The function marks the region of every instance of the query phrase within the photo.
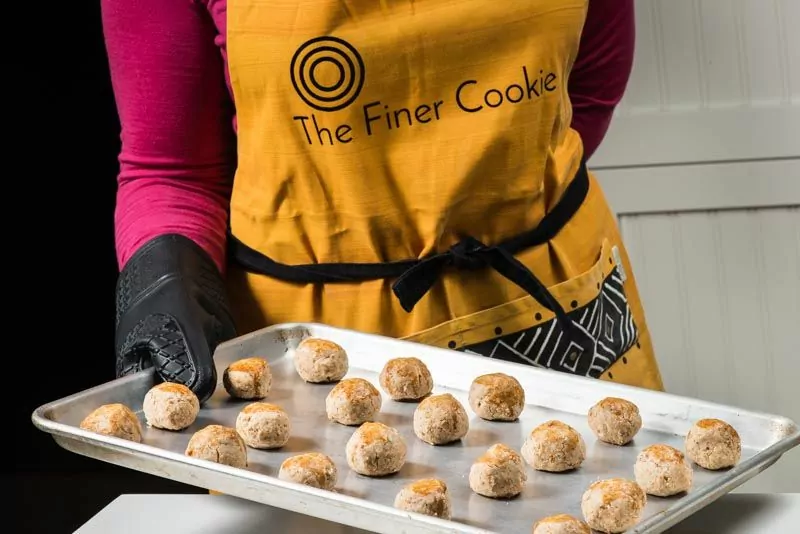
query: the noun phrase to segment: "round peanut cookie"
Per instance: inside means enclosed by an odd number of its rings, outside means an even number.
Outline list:
[[[373,420],[379,412],[382,404],[382,398],[379,391],[368,381],[360,378],[349,378],[341,381],[331,390],[326,398],[326,411],[328,419],[344,425],[358,425]]]
[[[562,472],[578,468],[584,461],[586,454],[586,448],[582,436],[573,428],[562,422],[553,420],[544,423],[535,428],[525,441],[521,449],[522,456],[528,464],[536,470],[550,472]]]
[[[226,368],[223,374],[223,386],[230,396],[236,399],[249,400],[254,400],[266,398],[271,390],[272,380],[272,374],[269,364],[265,359],[258,357],[252,357],[235,361]]]
[[[620,446],[625,445],[631,442],[642,426],[642,420],[637,406],[633,403],[624,399],[609,397],[603,399],[590,408],[588,416],[588,425],[598,439],[607,443]]]
[[[685,448],[687,456],[698,465],[709,470],[717,470],[735,466],[741,458],[741,440],[739,434],[730,424],[718,419],[701,419],[695,423],[689,431],[685,439]]]
[[[191,457],[239,468],[244,468],[248,466],[246,445],[235,429],[219,425],[209,425],[198,431],[190,438],[185,454]]]
[[[452,507],[450,495],[446,483],[438,479],[423,479],[411,483],[403,487],[397,495],[394,502],[395,508],[407,511],[450,520]]]
[[[244,407],[237,416],[236,423],[236,430],[248,446],[255,449],[273,449],[283,447],[289,440],[291,432],[291,424],[288,414],[278,406],[263,402],[254,402]]]
[[[581,502],[582,512],[586,521],[591,528],[600,532],[614,534],[625,532],[637,524],[640,520],[647,501],[645,492],[634,482],[618,478],[597,481],[591,484],[583,495]]]
[[[584,521],[567,514],[558,514],[541,519],[535,523],[532,530],[532,534],[591,534],[591,529]]]
[[[290,457],[281,464],[279,471],[278,478],[285,481],[293,482],[325,490],[332,490],[336,485],[338,474],[337,467],[330,457],[321,453],[311,452]]]
[[[469,404],[474,412],[483,419],[493,421],[516,421],[525,407],[525,394],[521,385],[514,377],[501,373],[493,373],[477,377],[473,382],[469,391]]]
[[[442,445],[456,441],[464,437],[469,429],[469,420],[466,411],[461,403],[450,393],[426,397],[416,408],[413,418],[413,429],[419,439],[432,445]]]
[[[662,444],[656,444],[647,447],[640,452],[634,466],[634,473],[636,481],[643,490],[648,494],[661,497],[666,497],[689,491],[693,480],[693,470],[682,452],[672,447]]]
[[[477,494],[492,498],[508,498],[515,497],[523,491],[527,478],[523,460],[517,452],[503,444],[495,444],[488,449],[471,467],[469,475],[469,486]]]
[[[84,418],[80,424],[81,429],[109,436],[120,438],[139,443],[142,441],[142,429],[141,424],[135,413],[131,409],[124,405],[119,403],[113,403],[100,406]]]
[[[347,373],[349,368],[349,361],[346,351],[333,341],[315,338],[305,338],[298,346],[295,351],[294,360],[295,369],[303,380],[310,383],[327,383],[340,381]]]
[[[405,441],[399,432],[393,428],[378,422],[368,422],[361,425],[353,434],[346,444],[346,456],[348,464],[355,472],[367,476],[384,476],[398,472],[406,462],[407,447]]]
[[[383,368],[379,376],[379,382],[383,390],[395,401],[416,401],[423,398],[431,393],[433,389],[433,378],[428,368],[419,358],[409,357],[395,358],[388,361]]]
[[[199,399],[189,388],[181,384],[164,382],[155,386],[148,391],[144,398],[143,405],[144,416],[149,425],[156,428],[171,430],[182,430],[193,424],[196,419],[200,409]]]

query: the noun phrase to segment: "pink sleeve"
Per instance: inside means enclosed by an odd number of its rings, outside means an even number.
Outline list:
[[[580,133],[585,147],[585,155],[587,159],[592,155],[604,138],[614,110],[624,94],[632,68],[635,39],[634,0],[590,0],[578,54],[570,78],[568,88],[573,109],[572,127]]]
[[[102,0],[102,19],[113,87],[120,119],[122,144],[115,221],[116,250],[120,267],[148,240],[166,233],[179,233],[193,240],[207,251],[223,271],[225,261],[225,242],[232,177],[235,167],[235,141],[232,122],[233,109],[225,83],[224,68],[219,48],[215,45],[216,29],[206,8],[190,0]]]

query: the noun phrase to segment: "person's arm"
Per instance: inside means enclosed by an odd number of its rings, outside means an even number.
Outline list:
[[[235,166],[235,141],[232,123],[232,107],[225,83],[224,68],[219,48],[215,44],[216,30],[205,6],[191,0],[102,0],[102,19],[113,87],[121,125],[122,142],[115,222],[116,247],[120,269],[144,243],[160,235],[179,234],[197,243],[211,256],[220,270],[224,269],[225,241],[232,177]]]
[[[218,381],[212,354],[219,343],[236,336],[221,274],[225,264],[225,239],[235,153],[231,102],[225,86],[225,70],[215,40],[218,32],[201,0],[102,0],[102,18],[114,92],[122,129],[122,145],[115,221],[116,245],[121,270],[117,283],[117,323],[115,341],[118,377],[153,366],[162,380],[181,383],[191,388],[202,402],[212,395]]]
[[[588,11],[575,64],[571,73],[568,88],[573,110],[572,127],[580,134],[583,141],[586,160],[593,154],[605,136],[615,108],[624,94],[632,69],[635,39],[634,0],[589,0]]]

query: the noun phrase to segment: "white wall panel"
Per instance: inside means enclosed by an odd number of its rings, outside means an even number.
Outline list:
[[[621,227],[631,258],[667,389],[671,392],[783,415],[800,421],[800,253],[800,207],[631,215],[621,215]],[[793,468],[772,470],[759,477],[751,487],[774,491],[800,491],[800,480],[791,472],[800,472],[800,451],[794,451],[789,461]]]
[[[628,166],[710,161],[738,161],[758,159],[800,157],[800,40],[796,29],[800,23],[800,2],[796,0],[636,0],[637,48],[629,88],[608,134],[608,140],[593,157],[595,167],[610,168]]]
[[[647,167],[628,167],[613,169],[595,169],[596,174],[602,180],[605,193],[616,213],[631,214],[696,211],[701,210],[721,210],[739,208],[755,208],[800,205],[800,159],[778,159],[772,160]]]
[[[651,324],[669,389],[677,393],[695,396],[699,394],[720,402],[742,401],[754,410],[773,410],[780,390],[785,389],[790,400],[800,377],[800,362],[796,356],[800,324],[800,208],[777,208],[773,209],[630,216],[622,217],[621,223]]]
[[[800,0],[636,0],[637,50],[630,85],[605,141],[591,162],[619,219],[642,296],[667,388],[672,392],[784,415],[800,422],[800,190],[800,30]],[[747,491],[800,491],[800,451],[794,451],[777,465],[743,487]]]
[[[797,26],[800,20],[800,3],[796,0],[783,0],[778,4],[780,15],[785,22],[782,28],[782,33],[784,61],[787,67],[788,71],[787,79],[788,85],[787,91],[790,96],[790,101],[796,105],[800,105],[800,32],[796,31]]]
[[[698,11],[696,15],[700,22],[702,45],[701,50],[704,104],[709,107],[727,107],[739,105],[745,96],[744,88],[745,78],[740,66],[736,20],[732,9],[720,9],[719,2],[695,2]]]

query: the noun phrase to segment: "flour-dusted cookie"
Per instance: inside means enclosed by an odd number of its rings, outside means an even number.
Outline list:
[[[717,470],[735,466],[741,458],[741,440],[739,434],[730,424],[718,419],[701,419],[695,423],[689,431],[685,439],[685,448],[687,456],[698,465],[709,470]]]
[[[456,441],[464,437],[469,429],[469,421],[467,413],[462,404],[449,393],[436,395],[425,398],[416,408],[413,418],[413,429],[418,438],[427,443],[434,445],[442,445]]]
[[[148,391],[144,398],[143,405],[144,416],[149,425],[156,428],[171,430],[182,430],[193,424],[196,419],[200,409],[199,399],[189,388],[181,384],[164,382],[155,386]]]
[[[293,482],[325,490],[332,490],[336,485],[338,474],[337,467],[330,457],[322,453],[312,452],[290,457],[281,464],[278,476],[281,480]]]
[[[244,400],[255,400],[267,398],[272,384],[272,374],[269,364],[264,358],[256,357],[251,357],[234,362],[226,368],[223,374],[223,386],[231,397]]]
[[[648,494],[661,497],[666,497],[689,491],[692,485],[693,477],[693,470],[682,452],[670,446],[662,444],[656,444],[647,447],[640,452],[634,466],[634,473],[636,481],[643,490]]]
[[[291,423],[288,414],[278,406],[263,402],[255,402],[246,406],[241,410],[236,419],[236,430],[248,446],[255,449],[273,449],[283,447],[289,440],[291,432]]]
[[[367,380],[360,378],[348,378],[341,381],[331,390],[326,398],[326,412],[329,420],[345,425],[359,425],[369,421],[373,421],[381,409],[382,399],[380,392]]]
[[[450,519],[452,511],[451,499],[447,485],[444,481],[437,479],[423,479],[411,483],[403,487],[397,495],[394,502],[395,508],[410,512],[418,513],[444,519]]]
[[[383,476],[398,472],[405,464],[407,449],[405,441],[398,431],[393,428],[378,422],[368,422],[361,425],[353,434],[346,444],[346,458],[349,466],[357,473],[367,476]]]
[[[635,436],[642,427],[642,421],[638,407],[633,403],[622,398],[607,397],[597,403],[589,410],[588,419],[588,425],[598,439],[607,443],[620,446],[628,444]]]
[[[247,468],[247,446],[235,429],[219,425],[209,425],[198,431],[190,438],[185,454],[191,457],[239,468]]]
[[[428,368],[419,358],[409,357],[390,359],[384,366],[379,376],[379,382],[383,390],[395,401],[416,401],[423,398],[431,393],[433,389],[433,378]]]
[[[515,497],[523,491],[527,478],[522,457],[514,450],[503,444],[495,444],[479,457],[471,467],[469,475],[469,486],[477,494],[492,498],[508,498]]]
[[[581,504],[582,512],[586,521],[591,528],[600,532],[612,534],[622,533],[636,525],[640,520],[647,501],[645,492],[634,481],[618,478],[596,481],[591,484],[582,497]]]
[[[562,472],[578,468],[584,461],[586,454],[585,442],[580,434],[573,428],[562,422],[553,420],[544,423],[535,428],[525,441],[521,449],[522,456],[529,465],[537,470],[549,472]]]
[[[541,519],[535,523],[532,530],[532,534],[591,534],[591,529],[584,521],[567,514],[558,514]]]
[[[120,438],[139,443],[142,441],[142,431],[141,424],[135,413],[131,409],[124,405],[119,403],[113,403],[100,406],[84,418],[80,425],[81,429],[109,436]]]
[[[501,373],[493,373],[477,377],[472,383],[469,392],[469,404],[474,412],[483,419],[493,421],[515,421],[523,411],[525,404],[525,393],[521,385],[514,377]]]
[[[305,338],[296,348],[294,356],[294,363],[296,371],[304,381],[312,383],[327,383],[340,381],[347,373],[349,368],[349,362],[346,350],[332,341],[316,338]]]

